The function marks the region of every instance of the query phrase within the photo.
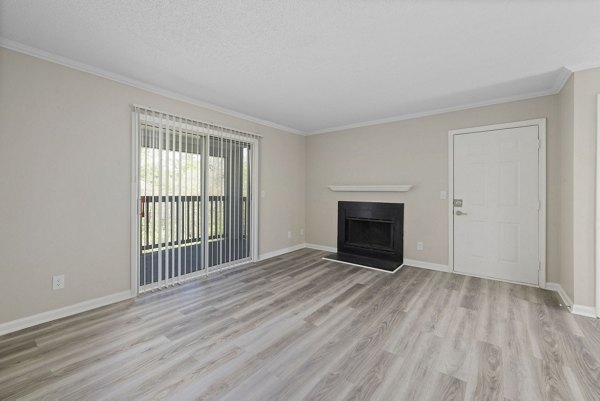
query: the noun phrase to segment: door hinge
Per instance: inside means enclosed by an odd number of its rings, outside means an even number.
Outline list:
[[[541,211],[542,206],[541,204],[541,200],[538,200],[538,211]]]
[[[538,138],[538,150],[542,149],[541,148],[541,142]]]

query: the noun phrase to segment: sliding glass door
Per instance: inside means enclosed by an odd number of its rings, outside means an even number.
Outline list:
[[[252,260],[255,253],[255,208],[253,197],[258,140],[251,135],[136,107],[134,111],[134,137],[138,151],[136,155],[137,180],[137,256],[139,288],[141,292],[170,285],[213,270]]]
[[[249,205],[250,162],[249,156],[251,149],[250,143],[232,139],[210,137],[210,146],[208,162],[208,173],[207,177],[209,202],[207,220],[209,237],[208,246],[208,266],[212,267],[249,258],[251,246]]]

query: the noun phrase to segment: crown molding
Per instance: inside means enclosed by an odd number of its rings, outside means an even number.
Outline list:
[[[568,80],[574,72],[575,71],[567,67],[563,67],[560,72],[555,82],[552,87],[550,95],[551,94],[557,94],[561,91]]]
[[[563,68],[551,88],[547,90],[493,99],[444,108],[435,109],[414,113],[404,114],[396,116],[321,129],[309,132],[300,130],[208,103],[204,101],[131,78],[89,65],[8,39],[0,37],[0,47],[4,48],[97,76],[159,95],[247,121],[273,128],[289,133],[305,136],[322,134],[413,119],[475,108],[552,95],[560,92],[572,73],[589,69],[600,67],[600,62],[567,66]]]
[[[560,92],[572,73],[572,69],[562,68],[556,80],[550,89],[542,91],[532,92],[524,94],[487,100],[479,102],[469,103],[462,105],[430,110],[421,112],[407,114],[386,118],[362,122],[346,125],[334,127],[308,132],[308,136],[335,132],[358,128],[396,122],[425,117],[465,110],[481,107],[524,100],[556,94]]]
[[[600,68],[600,61],[595,61],[597,62],[584,63],[571,65],[564,67],[567,69],[571,71],[572,72],[577,72],[596,68]]]
[[[169,98],[190,104],[244,120],[290,133],[300,135],[306,135],[304,131],[299,130],[276,123],[208,103],[201,100],[172,91],[141,81],[122,75],[118,74],[64,57],[8,39],[0,37],[0,46],[7,49],[77,70],[107,79],[139,89]]]

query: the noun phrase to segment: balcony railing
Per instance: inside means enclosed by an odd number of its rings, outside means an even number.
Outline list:
[[[201,196],[141,196],[141,249],[142,253],[154,251],[159,248],[173,248],[200,243],[202,239],[202,223],[203,205]],[[228,237],[240,239],[246,239],[248,234],[248,200],[246,196],[234,198],[230,204],[228,196],[208,196],[207,225],[208,242],[222,240]]]

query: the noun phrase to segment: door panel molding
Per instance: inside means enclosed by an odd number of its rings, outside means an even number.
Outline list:
[[[449,178],[448,203],[449,235],[449,255],[448,264],[450,271],[455,272],[454,259],[454,220],[453,216],[454,210],[453,202],[454,196],[454,135],[480,133],[500,130],[534,126],[538,127],[539,137],[538,162],[538,194],[540,205],[538,213],[539,247],[539,264],[538,279],[540,288],[546,288],[546,162],[546,118],[535,119],[506,123],[451,130],[448,133]]]

